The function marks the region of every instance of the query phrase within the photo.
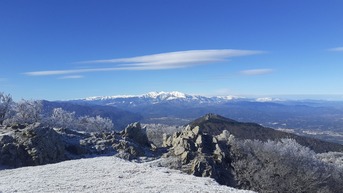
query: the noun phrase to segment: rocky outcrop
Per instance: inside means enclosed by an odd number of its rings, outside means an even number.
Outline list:
[[[67,129],[46,127],[38,123],[30,125],[17,125],[4,127],[0,128],[0,165],[4,165],[10,167],[16,167],[40,165],[59,162],[65,160],[76,159],[98,155],[115,155],[122,158],[131,160],[143,156],[155,156],[156,147],[148,141],[144,128],[143,130],[139,123],[130,124],[125,130],[120,133],[113,132],[107,133],[85,133]]]
[[[20,130],[16,127],[6,128],[9,133],[0,137],[0,163],[8,166],[17,167],[29,165],[40,165],[49,163],[53,163],[65,160],[65,147],[61,137],[57,132],[50,128],[43,127],[39,124],[34,124],[26,127]]]
[[[198,126],[193,127],[187,126],[184,131],[175,133],[171,136],[164,135],[163,146],[169,148],[169,152],[162,156],[166,158],[174,158],[181,163],[180,169],[185,172],[196,176],[209,177],[214,178],[218,183],[231,186],[235,186],[235,182],[232,173],[232,168],[230,164],[230,155],[228,141],[233,137],[228,131],[224,130],[221,134],[213,136],[203,132],[202,128]],[[178,164],[169,164],[173,166]]]

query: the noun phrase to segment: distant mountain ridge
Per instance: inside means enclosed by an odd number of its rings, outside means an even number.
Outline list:
[[[238,101],[242,100],[246,101],[265,102],[280,101],[280,99],[276,99],[267,97],[259,98],[253,99],[255,98],[248,98],[230,95],[226,96],[214,96],[210,97],[199,95],[191,95],[176,91],[169,92],[165,92],[161,91],[162,92],[150,92],[145,94],[139,95],[125,95],[105,96],[101,96],[89,97],[81,99],[71,100],[78,102],[90,102],[105,105],[109,105],[113,106],[123,104],[127,104],[133,106],[143,104],[154,104],[168,102],[183,102],[203,104],[213,104],[224,103],[230,101]]]
[[[217,97],[206,97],[198,95],[191,95],[183,93],[177,91],[169,92],[165,92],[161,91],[163,92],[150,92],[146,94],[138,95],[126,95],[110,96],[90,97],[80,100],[91,101],[106,101],[113,100],[115,103],[117,100],[133,102],[138,101],[144,101],[152,103],[158,103],[168,101],[175,101],[177,100],[185,102],[185,101],[192,102],[198,101],[201,102],[211,102],[215,101],[212,99],[217,99]]]

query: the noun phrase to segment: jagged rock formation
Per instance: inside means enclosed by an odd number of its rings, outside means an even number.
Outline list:
[[[220,134],[214,136],[204,132],[201,127],[197,126],[193,127],[187,126],[184,131],[175,133],[171,136],[164,136],[163,146],[170,148],[168,153],[164,154],[164,157],[176,157],[180,161],[182,165],[180,169],[185,172],[196,176],[209,177],[216,179],[218,183],[230,186],[235,186],[235,182],[232,173],[230,164],[229,149],[228,142],[232,136],[225,130]]]
[[[17,125],[4,127],[0,128],[0,165],[4,165],[10,167],[17,167],[37,165],[41,165],[50,163],[54,163],[66,160],[82,158],[97,155],[115,155],[127,159],[133,159],[142,156],[154,156],[155,146],[147,140],[145,130],[141,128],[139,123],[130,124],[122,133],[110,132],[112,133],[84,133],[62,128],[54,128],[46,127],[38,123],[30,125]]]

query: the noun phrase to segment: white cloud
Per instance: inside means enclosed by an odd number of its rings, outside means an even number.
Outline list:
[[[111,59],[105,60],[98,60],[79,62],[82,63],[136,63],[135,65],[145,66],[148,65],[160,65],[181,64],[185,64],[207,62],[213,62],[222,61],[227,58],[241,56],[257,54],[263,53],[261,51],[245,50],[241,50],[223,49],[221,50],[193,50],[173,52],[163,53],[143,56],[128,58]]]
[[[68,76],[64,76],[59,78],[60,79],[79,79],[84,77],[85,76],[77,75],[72,75]]]
[[[60,75],[65,74],[85,73],[90,72],[112,71],[127,70],[163,70],[170,69],[185,68],[200,65],[213,63],[225,61],[229,58],[233,57],[244,56],[259,54],[265,53],[263,51],[247,50],[243,50],[224,49],[220,50],[190,50],[186,51],[172,52],[149,55],[127,58],[123,58],[103,60],[97,60],[77,62],[78,63],[86,64],[97,63],[106,63],[113,64],[116,66],[105,68],[92,68],[74,69],[68,70],[46,71],[41,71],[29,72],[23,73],[30,76]]]
[[[333,48],[329,49],[329,51],[342,52],[343,52],[343,47],[335,47],[337,48]]]
[[[38,76],[55,75],[72,74],[82,73],[91,72],[98,72],[103,71],[116,70],[114,69],[118,70],[118,68],[88,68],[84,69],[69,70],[65,70],[47,71],[36,71],[23,73],[26,75],[33,76]]]
[[[240,74],[248,76],[253,76],[258,75],[269,74],[273,72],[275,70],[271,69],[249,69],[251,70],[246,70],[240,71]]]

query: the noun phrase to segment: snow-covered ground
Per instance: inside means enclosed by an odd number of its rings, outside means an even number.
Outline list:
[[[160,167],[151,166],[146,163],[136,163],[130,162],[114,157],[99,157],[95,158],[68,161],[48,165],[5,170],[0,170],[0,192],[4,193],[13,192],[98,192],[138,192],[178,192],[222,192],[231,193],[235,192],[244,193],[251,193],[251,191],[239,190],[225,186],[221,186],[212,179],[197,177],[190,175],[183,174],[178,171]]]

